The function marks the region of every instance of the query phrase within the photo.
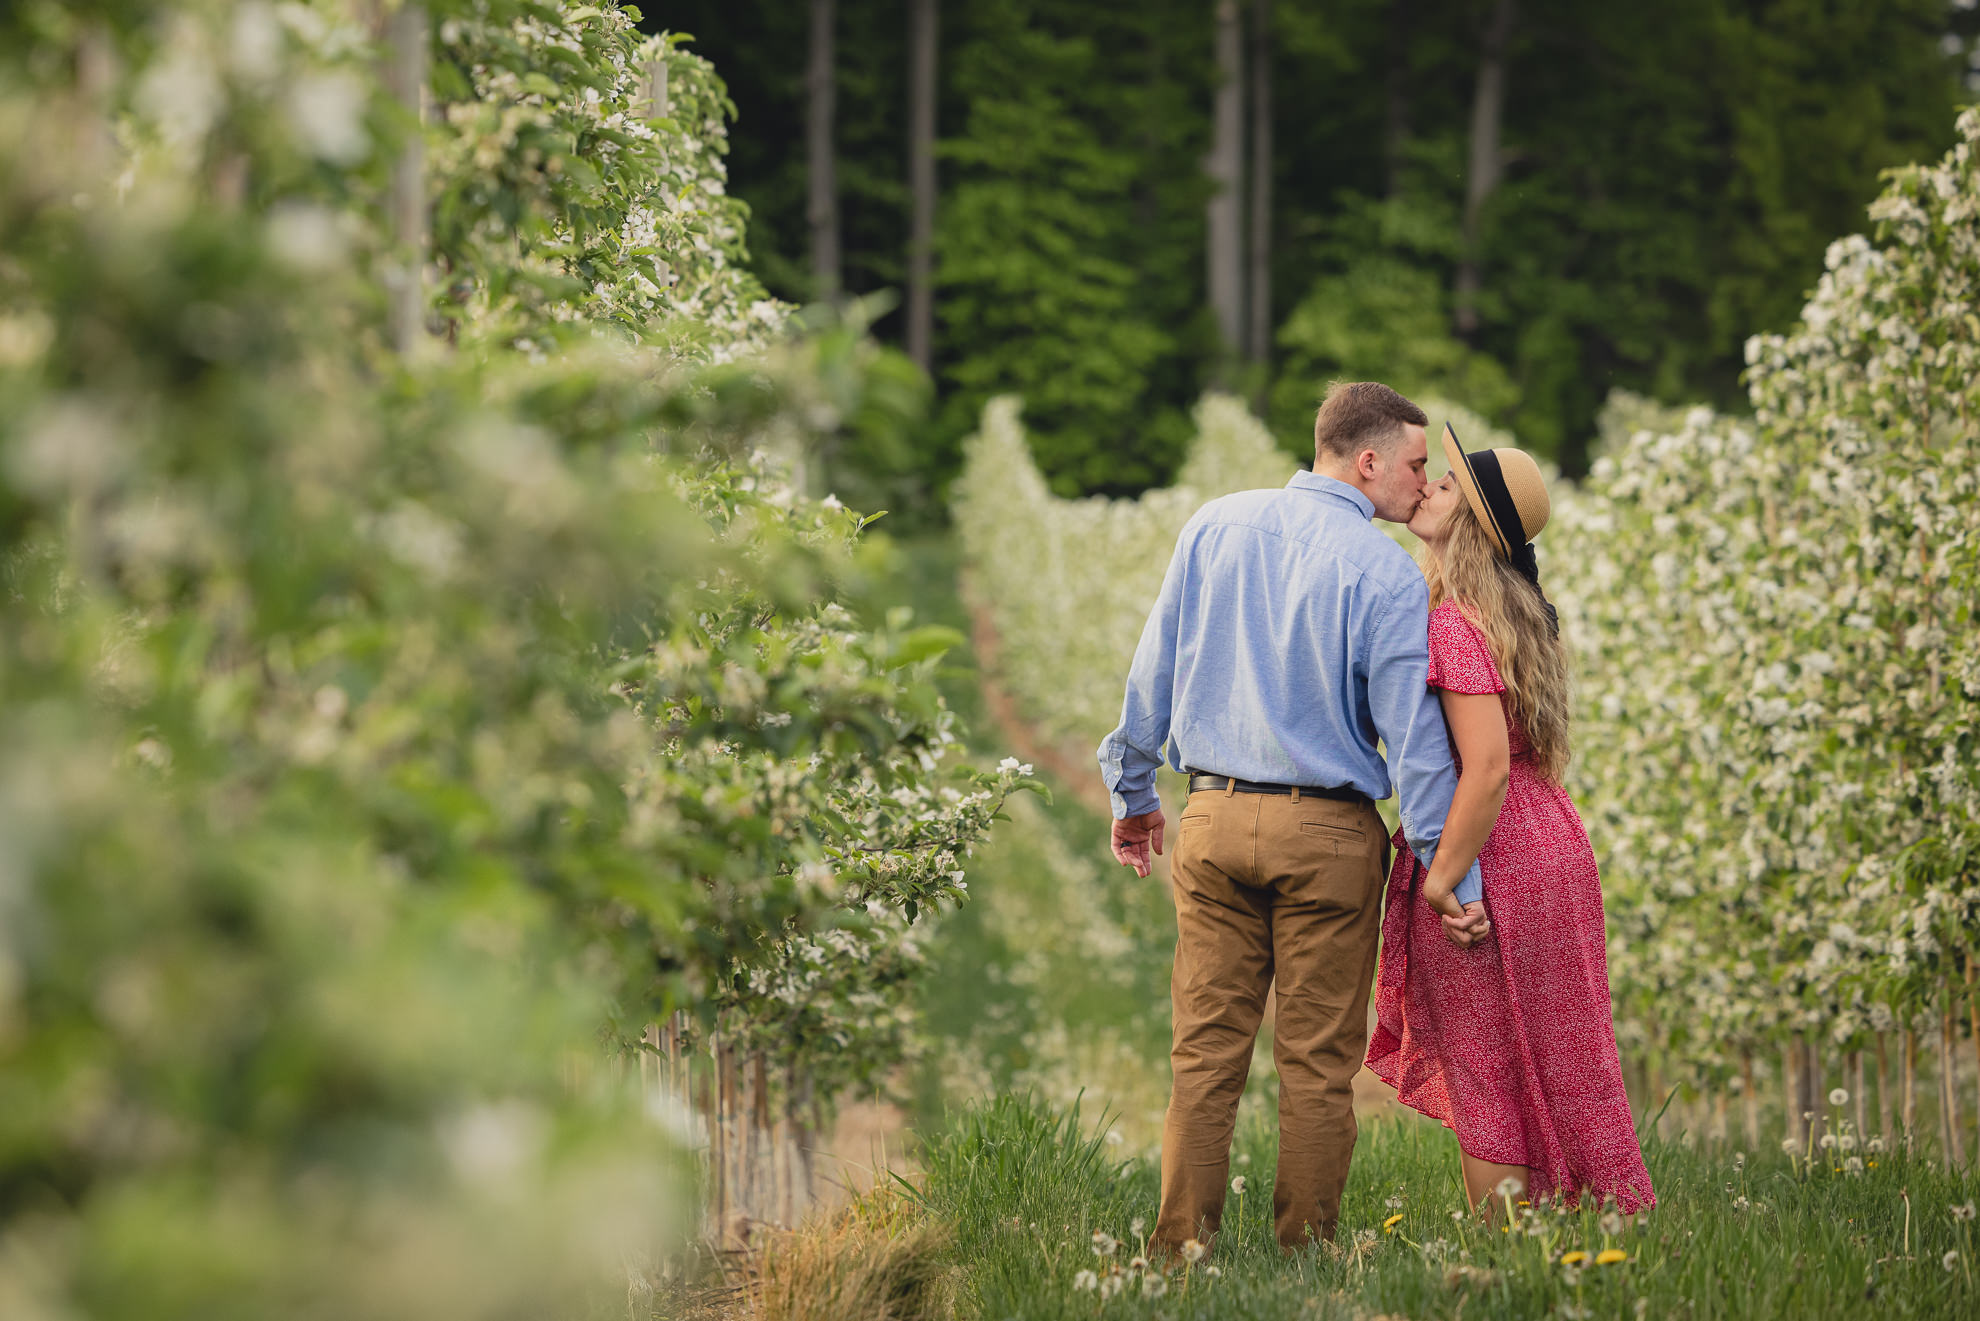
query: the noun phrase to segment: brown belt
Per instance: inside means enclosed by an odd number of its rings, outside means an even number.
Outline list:
[[[1228,789],[1237,793],[1290,796],[1296,792],[1301,797],[1309,796],[1348,802],[1373,803],[1368,795],[1350,786],[1329,787],[1299,786],[1231,779],[1224,776],[1190,771],[1188,783],[1188,792],[1209,791],[1223,792]]]

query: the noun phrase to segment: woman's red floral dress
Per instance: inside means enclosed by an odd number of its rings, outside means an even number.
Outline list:
[[[1453,1129],[1464,1152],[1481,1160],[1530,1167],[1529,1196],[1577,1199],[1585,1191],[1629,1212],[1656,1202],[1635,1134],[1614,1038],[1600,882],[1589,841],[1568,793],[1537,772],[1526,735],[1507,711],[1511,759],[1506,799],[1479,862],[1494,934],[1466,950],[1449,943],[1437,914],[1420,898],[1422,871],[1400,833],[1388,886],[1369,1067],[1398,1091],[1401,1101]],[[1482,633],[1449,601],[1433,611],[1429,627],[1429,684],[1457,694],[1505,693]]]

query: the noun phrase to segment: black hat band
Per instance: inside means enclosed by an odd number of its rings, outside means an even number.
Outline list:
[[[1509,558],[1530,540],[1524,533],[1524,526],[1503,476],[1497,454],[1489,449],[1465,455],[1485,506]]]

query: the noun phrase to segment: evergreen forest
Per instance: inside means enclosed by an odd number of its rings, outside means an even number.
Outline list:
[[[870,505],[937,518],[965,436],[992,395],[1022,394],[1036,458],[1058,494],[1133,494],[1172,479],[1191,432],[1188,409],[1213,384],[1250,396],[1289,453],[1304,456],[1314,405],[1327,379],[1370,377],[1467,404],[1575,477],[1587,471],[1598,409],[1616,388],[1672,403],[1739,404],[1744,338],[1792,324],[1833,236],[1857,227],[1883,170],[1947,150],[1955,105],[1971,95],[1965,50],[1980,13],[1944,0],[1672,0],[1652,5],[1594,5],[1568,0],[999,0],[943,6],[935,0],[681,0],[646,7],[646,27],[685,32],[722,73],[736,109],[730,183],[749,208],[750,258],[773,295],[795,302],[866,297],[876,336],[913,352],[937,383],[936,425],[915,446],[847,455],[837,481]],[[915,344],[915,216],[931,224],[930,330]]]

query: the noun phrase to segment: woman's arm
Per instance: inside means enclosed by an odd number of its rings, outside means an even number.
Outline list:
[[[1510,754],[1503,708],[1498,694],[1463,694],[1440,690],[1441,704],[1462,768],[1440,841],[1424,883],[1424,898],[1439,912],[1454,918],[1462,917],[1464,911],[1453,895],[1456,885],[1464,877],[1488,839],[1504,801],[1508,781]]]

